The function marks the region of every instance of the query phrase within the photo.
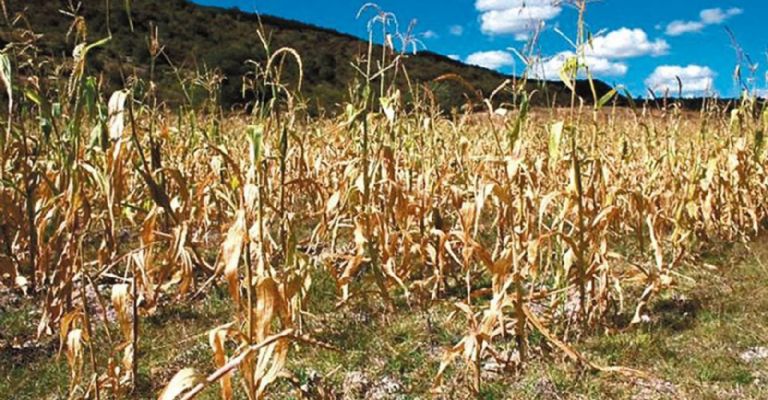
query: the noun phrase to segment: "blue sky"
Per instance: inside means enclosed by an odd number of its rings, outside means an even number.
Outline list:
[[[683,81],[684,95],[699,95],[713,92],[724,97],[738,95],[733,75],[738,58],[724,27],[732,30],[741,48],[759,67],[750,86],[762,94],[768,93],[767,73],[768,57],[768,0],[601,0],[589,4],[586,19],[590,31],[597,35],[586,59],[595,76],[612,84],[625,86],[636,96],[644,96],[648,87],[661,94],[667,88],[677,94],[677,76]],[[520,73],[526,67],[509,49],[522,49],[531,27],[543,22],[543,28],[538,45],[541,58],[534,69],[536,75],[556,80],[561,64],[572,54],[573,49],[557,30],[571,38],[575,37],[577,13],[572,7],[549,0],[380,0],[376,2],[383,10],[394,12],[403,30],[413,20],[417,21],[416,30],[425,46],[431,51],[508,73]],[[356,20],[356,13],[365,2],[357,0],[194,0],[202,4],[230,7],[302,21],[366,38],[366,21],[373,13]],[[750,75],[744,66],[743,76]]]

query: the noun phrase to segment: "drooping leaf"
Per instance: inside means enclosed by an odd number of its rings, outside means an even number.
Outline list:
[[[108,123],[109,137],[114,141],[119,140],[122,136],[123,131],[125,127],[124,119],[125,117],[125,105],[128,93],[122,89],[114,92],[111,96],[108,103],[108,117],[109,115]]]
[[[185,392],[194,387],[199,383],[203,382],[205,378],[192,368],[186,368],[177,372],[161,393],[158,400],[174,400],[176,399]]]
[[[221,260],[223,267],[224,275],[228,282],[230,294],[236,304],[240,304],[240,290],[238,268],[244,244],[247,239],[246,214],[244,210],[239,210],[234,222],[228,231],[221,251],[222,255]]]

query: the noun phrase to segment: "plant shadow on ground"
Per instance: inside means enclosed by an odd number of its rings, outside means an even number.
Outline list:
[[[486,372],[478,398],[559,399],[768,399],[768,359],[742,360],[743,352],[768,345],[768,267],[768,249],[759,248],[766,238],[748,246],[738,246],[717,259],[706,260],[718,266],[718,271],[702,272],[701,268],[689,271],[694,282],[683,279],[677,291],[650,304],[649,322],[631,327],[620,322],[614,332],[599,332],[579,340],[574,346],[597,364],[626,366],[648,372],[653,380],[633,380],[613,375],[588,373],[556,353],[532,361],[523,372],[497,373]],[[332,393],[339,398],[407,399],[428,397],[444,350],[462,338],[467,325],[462,316],[447,317],[455,310],[450,303],[438,303],[427,309],[398,304],[395,313],[388,312],[375,293],[335,309],[337,290],[330,277],[318,276],[312,290],[309,311],[303,318],[304,329],[316,339],[340,348],[338,352],[308,345],[295,345],[288,366],[294,385],[284,380],[271,391],[269,398],[300,398],[296,386],[300,384],[306,394]],[[232,310],[225,287],[213,288],[203,301],[178,301],[143,319],[138,389],[132,398],[154,398],[175,372],[188,366],[207,372],[214,370],[207,331],[230,320]],[[66,398],[69,373],[64,356],[57,358],[58,342],[52,339],[47,346],[27,349],[7,347],[0,351],[0,393],[14,393],[14,399]],[[0,316],[4,339],[34,335],[36,321],[26,309],[6,310]],[[470,397],[464,377],[464,366],[459,362],[447,370],[445,398]],[[217,387],[211,387],[198,398],[219,399]]]
[[[656,378],[650,382],[636,382],[620,380],[608,375],[592,376],[586,380],[597,389],[594,397],[572,389],[581,385],[574,376],[569,379],[560,398],[601,398],[600,393],[610,393],[610,398],[647,399],[768,399],[768,360],[758,359],[746,361],[741,356],[750,349],[768,347],[768,318],[764,310],[768,309],[768,271],[764,264],[768,257],[768,249],[763,248],[768,241],[763,238],[750,245],[737,245],[725,252],[713,253],[702,261],[718,266],[716,270],[708,271],[703,268],[691,268],[684,271],[692,279],[681,279],[678,290],[653,302],[649,312],[649,322],[622,330],[615,334],[598,335],[585,339],[578,347],[598,363],[626,366],[646,371]]]

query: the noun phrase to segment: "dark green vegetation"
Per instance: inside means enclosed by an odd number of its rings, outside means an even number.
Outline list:
[[[245,104],[256,95],[250,91],[243,92],[243,78],[255,71],[248,59],[264,63],[266,56],[258,36],[259,16],[235,10],[200,6],[184,0],[133,0],[129,16],[121,1],[113,1],[107,22],[106,2],[98,0],[88,0],[74,14],[82,16],[87,23],[87,42],[95,42],[112,34],[112,40],[89,56],[89,69],[100,73],[112,89],[123,88],[124,75],[148,78],[152,61],[149,49],[150,32],[155,26],[166,55],[157,57],[155,79],[160,98],[170,103],[178,103],[184,99],[178,78],[168,61],[178,67],[192,97],[199,99],[214,91],[225,107]],[[348,98],[347,85],[360,76],[351,65],[367,54],[368,43],[357,38],[331,30],[265,15],[261,21],[273,49],[290,46],[302,56],[305,80],[302,93],[310,109],[324,108],[334,110],[334,106]],[[462,106],[469,99],[478,105],[508,77],[487,69],[467,65],[427,51],[422,51],[417,54],[403,54],[412,88],[422,85],[430,89],[436,103],[445,108]],[[24,17],[20,24],[41,35],[37,38],[11,38],[8,32],[0,34],[0,47],[8,42],[35,41],[53,60],[71,56],[76,34],[72,17],[65,14],[70,8],[66,0],[18,0],[8,2],[10,18],[23,11]],[[532,104],[544,105],[550,103],[566,104],[570,102],[569,90],[560,82],[530,81],[526,87],[529,92],[537,92],[531,99]],[[594,97],[587,81],[580,81],[576,83],[577,93],[588,102]],[[286,64],[285,82],[296,83],[298,69],[290,59]],[[595,80],[595,91],[599,99],[611,89],[607,84]],[[433,82],[437,78],[448,74],[460,75],[468,85],[452,80]],[[514,101],[512,94],[502,92],[494,100],[509,102]],[[405,79],[400,79],[403,92],[412,93]],[[361,18],[360,25],[373,15],[371,11]],[[377,45],[373,54],[381,54]]]
[[[681,271],[696,281],[682,280],[678,290],[654,301],[649,314],[650,322],[635,327],[607,326],[608,331],[581,339],[575,346],[597,362],[638,368],[653,376],[648,380],[634,380],[613,375],[584,373],[557,353],[541,356],[528,366],[524,374],[494,371],[497,366],[486,364],[484,374],[488,380],[481,391],[479,398],[568,399],[764,399],[768,394],[768,359],[758,357],[749,361],[741,357],[751,349],[768,347],[768,252],[764,238],[749,246],[743,245],[715,250],[708,261],[718,268],[706,273],[702,269]],[[448,319],[450,304],[389,319],[369,301],[361,301],[346,309],[321,318],[307,317],[305,322],[317,338],[345,349],[342,353],[307,346],[289,362],[288,368],[310,396],[325,392],[348,398],[426,398],[443,349],[460,338],[465,327],[461,318]],[[142,321],[144,363],[140,372],[140,398],[153,398],[176,369],[191,366],[206,371],[213,370],[207,332],[212,324],[225,322],[231,311],[225,290],[213,290],[204,301],[167,308],[157,315]],[[46,345],[24,349],[4,347],[0,351],[0,393],[13,393],[12,399],[65,398],[67,391],[68,371],[64,355],[59,360],[54,355],[57,344],[55,337]],[[29,318],[29,311],[4,303],[0,313],[3,340],[23,341],[34,334],[34,318]],[[316,304],[310,307],[310,313],[328,305],[325,297],[334,290],[331,281],[314,286]],[[456,366],[448,380],[457,397],[468,395],[462,381],[461,366]],[[296,389],[286,382],[272,392],[270,398],[296,398]],[[218,386],[213,386],[201,398],[218,399]]]

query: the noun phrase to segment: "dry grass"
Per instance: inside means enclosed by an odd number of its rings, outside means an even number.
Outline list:
[[[9,98],[9,114],[0,146],[2,169],[0,192],[0,275],[26,308],[40,311],[36,340],[57,348],[68,369],[66,393],[71,397],[126,398],[142,391],[158,391],[161,399],[190,398],[213,391],[223,398],[261,398],[290,386],[297,396],[335,398],[334,390],[310,385],[297,369],[307,351],[366,354],[359,335],[392,359],[422,360],[430,367],[413,371],[406,366],[380,366],[401,380],[412,375],[419,392],[445,397],[489,394],[489,364],[502,376],[525,376],[525,370],[564,358],[578,371],[653,382],[655,372],[617,359],[596,359],[573,342],[628,329],[660,315],[657,299],[666,299],[694,275],[708,271],[704,250],[717,242],[747,242],[766,228],[768,187],[763,136],[768,120],[765,107],[748,96],[732,111],[710,107],[693,116],[673,104],[662,110],[604,108],[611,98],[580,108],[574,95],[571,109],[529,112],[522,82],[509,82],[498,89],[516,92],[521,101],[502,119],[490,98],[481,107],[448,116],[428,100],[431,93],[415,85],[409,99],[393,83],[408,77],[399,60],[406,55],[389,47],[359,63],[360,83],[351,85],[349,100],[337,117],[307,118],[297,83],[281,80],[284,65],[302,60],[291,48],[277,49],[265,65],[256,64],[249,85],[264,95],[249,114],[222,116],[214,91],[202,106],[164,107],[148,82],[128,78],[125,89],[107,96],[85,62],[89,52],[107,42],[86,43],[85,20],[73,25],[77,52],[54,69],[38,55],[34,36],[13,25],[16,41],[2,53],[2,75]],[[154,364],[157,343],[146,324],[169,308],[196,302],[220,286],[226,290],[229,318],[206,327],[211,363],[173,363],[158,373]],[[165,350],[187,343],[175,332],[164,337]],[[573,79],[580,68],[576,60],[563,71],[563,80]],[[153,61],[164,55],[156,37],[149,43]],[[377,9],[372,23],[383,23],[392,16]],[[428,333],[410,335],[422,318]],[[179,80],[185,88],[206,84],[201,77],[195,82]],[[266,51],[270,51],[267,37],[259,35]],[[398,325],[409,336],[398,339]]]

